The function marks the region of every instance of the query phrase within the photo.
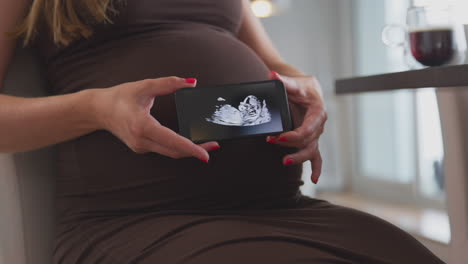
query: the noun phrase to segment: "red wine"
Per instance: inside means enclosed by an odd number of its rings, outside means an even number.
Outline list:
[[[422,64],[428,66],[440,66],[450,61],[454,55],[453,30],[446,28],[435,28],[431,29],[419,30],[410,32],[410,39],[411,51],[414,58]]]

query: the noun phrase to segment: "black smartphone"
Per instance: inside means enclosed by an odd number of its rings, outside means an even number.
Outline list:
[[[279,134],[292,129],[292,124],[286,90],[282,82],[277,80],[254,82],[178,89],[175,94],[175,99],[179,128],[179,134],[197,143],[226,140],[257,136]]]

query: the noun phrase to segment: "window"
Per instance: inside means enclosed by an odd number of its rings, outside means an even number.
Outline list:
[[[413,4],[417,6],[427,6],[444,7],[448,7],[450,8],[453,15],[457,20],[459,22],[464,24],[468,24],[468,17],[466,13],[466,11],[468,8],[468,1],[464,0],[412,0]]]
[[[439,208],[444,208],[443,163],[443,147],[440,123],[438,116],[437,100],[433,89],[423,89],[415,91],[404,91],[369,94],[360,95],[356,102],[356,129],[357,153],[355,174],[352,180],[353,186],[360,191],[383,198],[398,201],[412,201],[417,204]],[[440,8],[445,6],[450,7],[454,17],[459,21],[465,19],[468,23],[468,16],[458,10],[468,9],[468,2],[461,0],[440,1],[436,0],[396,0],[376,1],[356,0],[354,7],[354,18],[355,46],[357,55],[356,75],[364,75],[403,70],[407,69],[402,48],[388,48],[381,43],[379,36],[382,29],[386,24],[405,24],[405,16],[406,10],[411,4],[416,5],[434,6]]]
[[[417,120],[419,110],[416,103],[418,100],[417,91],[398,91],[396,92],[371,93],[358,96],[356,102],[356,147],[355,151],[357,155],[354,174],[351,182],[354,190],[374,197],[397,202],[414,202],[422,197],[416,191],[420,188],[413,188],[419,183],[419,145],[426,143],[419,140],[418,132],[423,133],[424,129],[418,129]],[[405,11],[409,4],[409,0],[388,0],[386,1],[357,1],[354,10],[355,22],[354,29],[356,33],[355,46],[357,50],[356,75],[366,75],[407,69],[402,49],[396,48],[388,48],[380,41],[380,33],[386,24],[405,24]],[[423,100],[422,105],[427,105]]]
[[[450,230],[446,210],[443,174],[443,144],[436,96],[433,88],[372,93],[353,96],[351,113],[343,113],[353,122],[352,138],[354,143],[349,151],[354,155],[349,170],[353,172],[349,180],[352,193],[360,195],[356,200],[366,196],[369,201],[378,200],[390,203],[407,205],[418,210],[429,221],[436,221],[439,225],[432,225],[431,231],[424,227],[425,220],[421,221],[419,233],[442,242],[450,242]],[[403,48],[391,48],[384,45],[381,40],[382,29],[389,24],[406,24],[406,9],[411,5],[450,5],[453,17],[468,24],[468,16],[464,13],[468,8],[468,1],[464,0],[386,0],[382,1],[364,0],[353,0],[353,33],[355,64],[354,75],[367,75],[404,70],[408,70]],[[347,195],[344,200],[351,198]],[[405,228],[404,222],[401,227]]]

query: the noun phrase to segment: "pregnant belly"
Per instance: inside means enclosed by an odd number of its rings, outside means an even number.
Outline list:
[[[98,131],[61,145],[60,149],[61,167],[57,189],[61,197],[67,197],[71,194],[86,197],[86,205],[84,210],[106,210],[139,208],[151,206],[163,209],[200,208],[222,208],[267,202],[295,197],[300,185],[301,166],[284,166],[281,162],[283,156],[295,150],[266,143],[264,138],[243,139],[230,142],[221,142],[221,149],[210,153],[211,158],[208,165],[194,158],[173,159],[154,153],[141,155],[134,153],[108,131]],[[183,77],[196,77],[199,85],[210,85],[265,80],[268,75],[268,69],[259,57],[247,46],[225,31],[206,26],[190,30],[175,30],[159,34],[143,34],[139,37],[114,43],[106,48],[100,47],[100,52],[94,51],[94,58],[87,55],[80,55],[81,67],[60,69],[68,74],[57,75],[56,85],[68,84],[65,91],[74,91],[91,87],[107,87],[124,82],[175,75]],[[176,112],[173,95],[157,97],[151,114],[164,125],[178,132]]]

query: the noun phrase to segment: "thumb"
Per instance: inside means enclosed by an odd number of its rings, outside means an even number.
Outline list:
[[[140,95],[150,96],[151,97],[165,95],[173,93],[177,90],[183,88],[195,87],[197,82],[196,78],[182,78],[174,76],[169,76],[171,77],[166,77],[154,79],[148,79],[140,81],[139,82],[141,88],[140,91]]]
[[[295,79],[294,78],[290,78],[286,76],[281,75],[278,73],[274,71],[270,71],[269,74],[269,79],[272,80],[277,80],[282,81],[287,91],[293,94],[296,94],[294,93],[300,90],[299,85]]]

